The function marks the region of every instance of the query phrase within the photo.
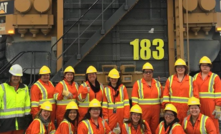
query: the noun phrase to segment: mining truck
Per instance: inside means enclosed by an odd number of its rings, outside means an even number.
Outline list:
[[[120,72],[122,82],[131,90],[134,82],[138,79],[142,77],[142,65],[146,62],[150,62],[154,68],[154,77],[158,79],[163,83],[169,75],[174,74],[174,63],[177,58],[182,58],[187,62],[191,76],[199,70],[199,59],[203,56],[208,56],[213,62],[213,66],[212,71],[221,75],[221,55],[220,51],[221,21],[221,0],[0,0],[0,82],[2,83],[8,79],[8,70],[12,64],[20,64],[23,68],[24,74],[23,81],[30,86],[38,79],[38,73],[41,66],[46,65],[52,70],[51,80],[56,83],[62,79],[64,68],[70,65],[74,67],[75,71],[75,81],[80,83],[85,80],[85,74],[86,68],[90,65],[96,66],[98,72],[97,77],[100,82],[107,84],[108,80],[107,74],[111,68],[117,68]],[[129,95],[132,92],[128,91]]]

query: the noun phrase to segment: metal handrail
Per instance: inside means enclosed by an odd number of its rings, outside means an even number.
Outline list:
[[[56,44],[57,46],[57,44],[69,31],[82,19],[91,9],[98,1],[99,1],[101,0],[96,0],[88,9],[84,14],[80,16],[80,17],[75,23],[70,26],[72,27],[69,27],[69,29],[56,41],[51,47],[51,52]]]
[[[103,10],[103,5],[102,6],[102,12],[88,25],[89,26],[85,28],[84,31],[82,31],[80,35],[76,38],[75,39],[61,54],[57,57],[56,61],[62,57],[63,57],[64,54],[68,51],[71,46],[73,46],[74,43],[86,32],[89,27],[91,27],[91,26],[98,18],[103,16],[103,13],[117,0],[112,0],[112,2],[110,2],[110,4],[104,9]],[[65,34],[72,29],[75,24],[77,24],[78,21],[80,21],[80,20],[91,8],[91,7],[95,5],[99,0],[97,0],[83,15],[79,18],[77,22],[74,23],[71,27],[72,28],[69,28],[67,32],[64,32],[66,33],[61,37],[63,38]],[[53,48],[57,43],[58,41],[52,46]],[[62,65],[62,71],[63,69],[63,63]],[[59,41],[61,39],[60,37]],[[126,1],[127,3],[127,0]],[[102,3],[103,4],[103,1]]]

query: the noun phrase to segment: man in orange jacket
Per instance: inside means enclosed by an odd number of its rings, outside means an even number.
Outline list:
[[[182,124],[183,127],[186,134],[200,134],[204,133],[211,134],[217,134],[215,126],[213,122],[209,117],[204,115],[200,113],[200,103],[198,98],[193,97],[188,100],[188,104],[190,113],[190,115],[185,118]]]
[[[201,113],[205,115],[210,117],[213,120],[214,124],[216,127],[217,134],[219,134],[219,124],[216,113],[215,107],[216,107],[220,108],[221,104],[221,82],[219,76],[216,74],[211,72],[212,63],[210,59],[207,57],[205,56],[201,58],[199,63],[201,71],[194,76],[195,83],[197,84],[199,91],[199,96],[201,105],[200,109]]]
[[[52,105],[52,110],[53,108],[51,115],[52,122],[56,121],[55,120],[56,105],[55,104],[54,95],[55,89],[52,83],[49,79],[50,79],[50,75],[51,71],[50,70],[47,66],[42,66],[39,72],[40,78],[32,87],[31,90],[31,113],[33,117],[34,118],[40,110],[39,106],[46,101],[50,101],[50,102]]]
[[[132,93],[132,105],[139,104],[142,109],[143,113],[142,118],[147,121],[150,126],[152,133],[153,134],[155,134],[155,131],[159,123],[160,113],[161,106],[162,90],[160,82],[154,79],[153,78],[153,66],[148,62],[144,64],[142,69],[143,71],[143,78],[134,83]]]

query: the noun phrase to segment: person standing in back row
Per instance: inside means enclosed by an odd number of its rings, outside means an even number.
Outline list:
[[[163,94],[163,106],[165,107],[166,104],[170,103],[174,105],[177,109],[178,113],[177,112],[177,116],[180,121],[180,125],[183,121],[183,119],[187,116],[188,108],[188,104],[187,106],[188,100],[189,98],[193,96],[198,97],[198,90],[197,90],[196,86],[193,85],[193,79],[192,77],[188,75],[188,68],[184,60],[182,59],[177,59],[174,66],[175,68],[175,72],[177,72],[173,75],[172,75],[167,79],[165,87]],[[193,88],[196,88],[194,91],[193,93]]]
[[[117,125],[121,127],[123,124],[123,122],[128,120],[130,116],[129,112],[130,108],[128,95],[126,87],[122,84],[120,80],[120,76],[118,70],[114,68],[114,69],[111,70],[108,75],[110,81],[108,85],[105,89],[104,92],[105,92],[103,102],[103,118],[107,121],[109,126],[112,131]]]
[[[101,104],[103,100],[103,94],[104,86],[100,83],[97,80],[97,74],[96,76],[97,71],[95,67],[93,66],[89,66],[86,71],[86,82],[80,85],[78,92],[79,108],[79,121],[81,121],[87,112],[88,111],[89,103],[89,102],[95,98],[100,101]]]
[[[66,110],[65,110],[68,103],[72,101],[77,102],[78,86],[79,85],[75,82],[74,81],[74,75],[75,71],[72,66],[68,66],[64,71],[64,79],[57,84],[55,90],[55,92],[54,97],[56,101],[57,99],[56,113],[56,117],[58,125],[62,122],[63,118],[64,115]]]
[[[22,67],[20,65],[16,64],[10,68],[9,72],[11,76],[8,82],[6,82],[0,85],[0,134],[23,134],[25,129],[28,127],[32,120],[30,112],[30,101],[29,90],[26,84],[21,83],[21,78],[23,75]]]
[[[42,66],[39,72],[40,78],[36,83],[35,82],[31,89],[31,113],[34,119],[36,115],[40,110],[40,105],[44,103],[45,101],[49,101],[52,105],[51,119],[53,123],[55,121],[55,117],[56,107],[54,98],[54,94],[55,90],[54,86],[50,80],[50,73],[51,73],[50,69],[46,66]]]
[[[144,64],[142,68],[143,72],[143,78],[139,80],[136,81],[133,86],[132,93],[132,105],[139,104],[142,109],[143,113],[143,119],[146,120],[150,127],[152,134],[155,134],[155,131],[159,123],[160,113],[161,106],[162,90],[160,82],[154,79],[153,76],[153,66],[148,62]]]
[[[212,64],[211,60],[208,57],[204,56],[199,61],[200,72],[198,73],[194,76],[194,80],[199,90],[199,96],[201,105],[200,109],[201,113],[205,115],[210,117],[213,121],[216,128],[217,134],[219,134],[219,128],[218,115],[215,114],[217,114],[215,108],[216,107],[220,108],[221,104],[221,82],[219,76],[216,74],[211,72]]]

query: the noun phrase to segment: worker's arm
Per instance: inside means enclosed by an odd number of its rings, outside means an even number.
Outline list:
[[[108,121],[108,103],[106,95],[106,90],[104,90],[103,101],[102,105],[102,109],[103,119],[106,119],[104,120]]]
[[[31,125],[31,128],[28,128],[28,133],[25,134],[40,134],[40,122],[38,120],[34,120]]]
[[[34,84],[31,88],[31,113],[34,120],[36,114],[38,113],[40,109],[39,108],[39,102],[41,93],[37,85]]]
[[[218,75],[217,74],[214,80],[214,90],[216,98],[215,101],[215,105],[217,106],[221,106],[221,83],[220,79]]]
[[[163,93],[163,102],[162,103],[163,109],[168,102],[169,104],[169,97],[170,97],[169,93],[170,87],[169,88],[170,84],[169,79],[167,79]]]
[[[87,89],[91,87],[87,86],[86,81],[85,84],[81,84],[78,91],[78,100],[82,102],[84,101],[86,97],[89,92],[88,90],[90,89]]]
[[[63,122],[59,125],[59,126],[55,134],[71,134],[71,132],[69,132],[69,127],[67,123]]]
[[[211,118],[208,117],[207,121],[206,119],[206,126],[207,134],[217,134],[215,125],[214,124]]]
[[[138,90],[138,86],[137,81],[136,81],[133,86],[132,92],[131,97],[132,95],[132,105],[138,104],[138,97],[139,99]]]
[[[123,85],[124,87],[123,91],[124,97],[124,119],[129,119],[130,115],[130,111],[129,113],[130,109],[129,99],[126,87]]]
[[[88,132],[88,130],[86,126],[83,122],[80,122],[78,126],[77,133],[80,134],[87,134]]]
[[[60,81],[56,86],[55,89],[54,99],[57,100],[62,100],[63,98],[62,91],[63,93],[63,86]]]

